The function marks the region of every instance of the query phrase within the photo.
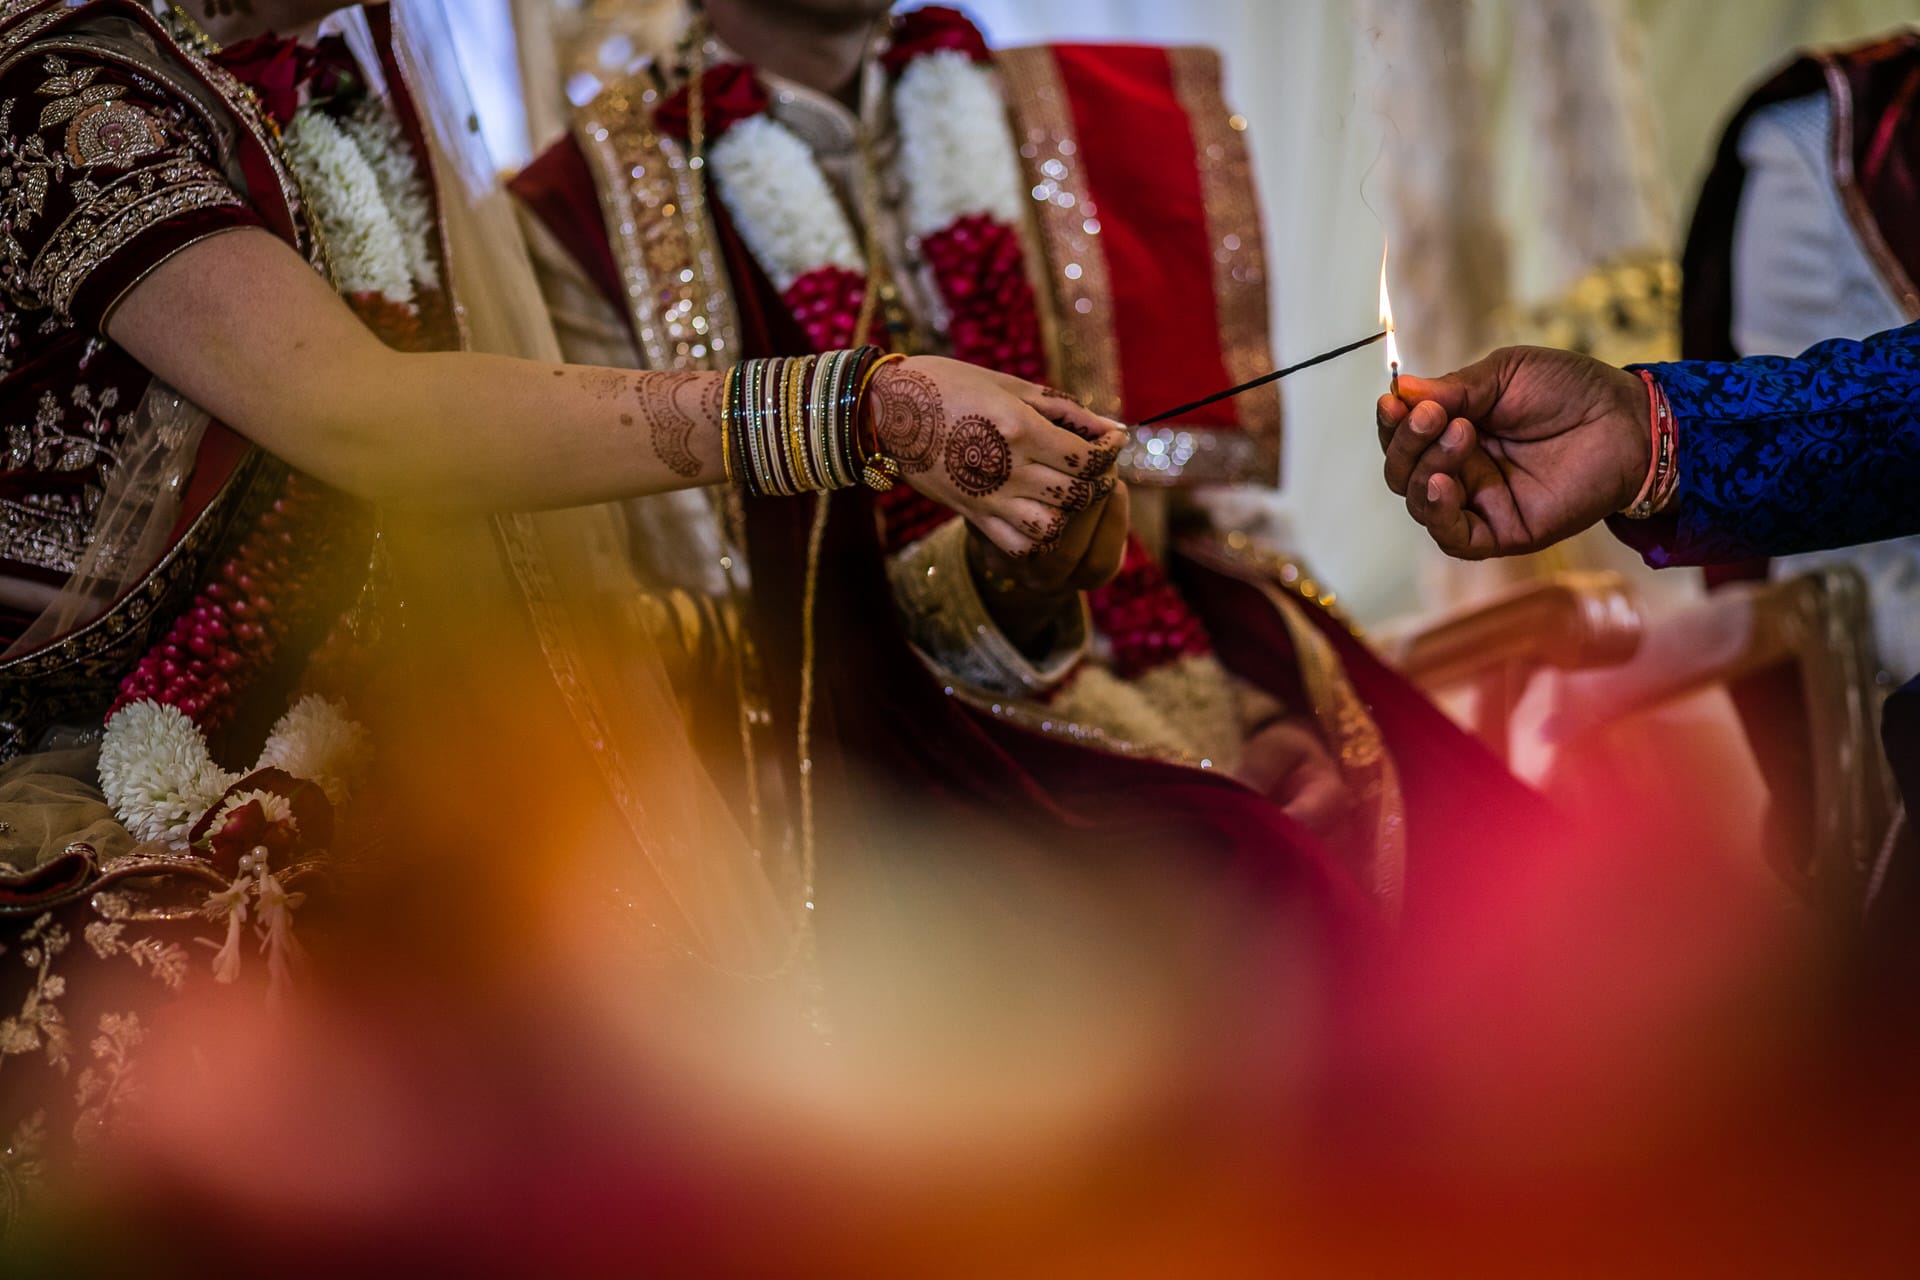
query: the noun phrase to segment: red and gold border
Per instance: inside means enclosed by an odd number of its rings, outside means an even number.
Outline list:
[[[997,58],[1034,207],[1057,344],[1056,379],[1099,411],[1120,418],[1142,418],[1203,391],[1254,377],[1271,367],[1264,249],[1242,124],[1223,104],[1218,56],[1206,50],[1113,46],[1049,46],[1002,51]],[[1162,486],[1278,482],[1281,417],[1277,390],[1200,410],[1189,420],[1140,431],[1121,463],[1129,481]]]

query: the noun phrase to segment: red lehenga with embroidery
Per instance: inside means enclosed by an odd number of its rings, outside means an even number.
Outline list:
[[[889,265],[881,340],[903,350],[948,354],[1062,388],[1105,414],[1129,421],[1268,368],[1266,279],[1242,122],[1221,102],[1218,58],[1203,50],[1067,45],[992,52],[963,16],[932,7],[904,14],[866,78],[864,115],[874,126],[876,201],[865,200],[853,113],[798,84],[770,81],[712,41],[613,85],[579,112],[574,130],[513,181],[570,358],[676,369],[827,348],[850,340],[868,275],[856,225],[868,203]],[[1229,872],[1221,882],[1302,909],[1287,917],[1351,940],[1398,916],[1442,915],[1481,869],[1548,837],[1549,819],[1534,795],[1376,657],[1300,570],[1252,543],[1180,524],[1158,556],[1136,540],[1117,582],[1090,595],[1084,645],[1057,663],[1013,655],[974,601],[929,593],[928,584],[966,579],[957,521],[903,488],[882,497],[836,498],[817,561],[817,600],[805,608],[810,512],[799,504],[747,502],[740,534],[751,576],[751,618],[771,716],[792,743],[809,615],[820,657],[810,760],[824,858],[887,863],[901,840],[897,806],[910,805],[915,829],[976,831],[979,850],[1034,849],[1052,865],[1113,868],[1133,859]],[[1253,394],[1136,435],[1122,468],[1138,492],[1278,480],[1280,400]],[[1325,843],[1223,769],[1252,725],[1281,708],[1313,716],[1361,805],[1354,839]],[[670,584],[687,580],[659,549],[719,544],[639,509],[635,555]],[[831,863],[822,869],[821,929],[829,940],[838,906]],[[705,66],[697,107],[686,81]],[[837,175],[836,212],[819,201]]]

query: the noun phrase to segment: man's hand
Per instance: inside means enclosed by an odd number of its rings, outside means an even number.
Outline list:
[[[1279,720],[1254,733],[1245,744],[1236,777],[1276,802],[1290,816],[1326,840],[1341,835],[1357,804],[1338,766],[1307,721],[1291,718]]]
[[[1382,396],[1376,409],[1388,487],[1406,498],[1409,511],[1448,555],[1475,560],[1535,551],[1576,534],[1629,504],[1640,490],[1649,467],[1650,411],[1644,383],[1634,374],[1574,353],[1543,348],[1502,348],[1481,361],[1437,380],[1401,376],[1398,396]]]
[[[1009,557],[974,527],[969,528],[968,559],[979,594],[1002,631],[1023,651],[1033,652],[1042,636],[1080,592],[1106,584],[1117,573],[1123,561],[1130,525],[1130,496],[1126,485],[1110,472],[1094,484],[1094,499],[1087,508],[1068,519],[1054,543],[1023,558]]]

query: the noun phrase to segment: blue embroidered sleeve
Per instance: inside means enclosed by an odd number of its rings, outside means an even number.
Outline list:
[[[1613,532],[1655,566],[1724,562],[1815,550],[1920,533],[1920,323],[1859,340],[1836,340],[1819,344],[1796,358],[1756,357],[1734,362],[1682,362],[1646,365],[1666,391],[1680,429],[1680,488],[1666,515],[1649,521],[1611,520]]]

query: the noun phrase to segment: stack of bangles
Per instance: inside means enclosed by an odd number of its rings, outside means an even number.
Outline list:
[[[897,462],[880,451],[868,402],[875,376],[887,363],[904,358],[866,346],[813,356],[748,359],[729,370],[725,384],[723,453],[727,479],[755,497],[787,496],[849,488],[863,483],[880,492],[891,488],[901,472]]]
[[[1678,429],[1668,400],[1663,390],[1650,372],[1644,369],[1636,371],[1649,389],[1651,428],[1650,464],[1647,476],[1636,498],[1621,513],[1631,519],[1647,519],[1660,514],[1670,506],[1677,491],[1679,478]]]

